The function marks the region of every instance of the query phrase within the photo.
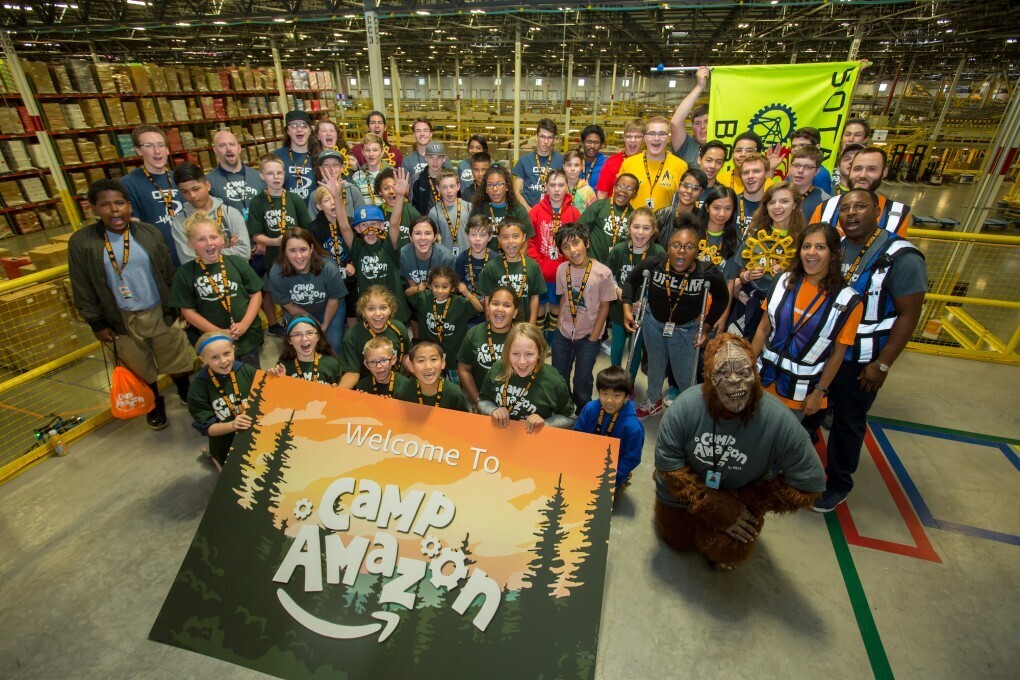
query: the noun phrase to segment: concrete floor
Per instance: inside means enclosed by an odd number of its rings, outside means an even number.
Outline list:
[[[658,418],[648,421],[644,461],[615,509],[611,533],[597,678],[697,677],[1014,678],[1020,659],[1014,632],[1020,628],[1019,564],[1020,518],[1012,501],[1020,495],[1020,422],[1015,407],[1020,368],[907,353],[898,361],[873,410],[874,455],[864,452],[855,490],[843,512],[825,517],[809,512],[769,519],[755,557],[733,573],[714,573],[697,554],[676,554],[657,539],[650,523],[654,489],[650,477]],[[0,678],[250,678],[258,673],[146,639],[147,633],[173,580],[217,479],[211,467],[197,459],[202,440],[192,429],[185,407],[170,395],[170,428],[152,433],[139,420],[113,424],[75,444],[69,457],[45,461],[0,488]],[[271,339],[262,358],[269,361],[279,346]]]

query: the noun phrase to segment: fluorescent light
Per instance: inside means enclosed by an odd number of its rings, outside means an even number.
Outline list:
[[[349,80],[349,84],[353,86],[356,86],[357,84],[357,79],[353,77],[352,76]]]
[[[672,79],[668,81],[668,87],[671,88],[675,88],[677,84],[677,80]]]
[[[585,84],[585,78],[579,78],[577,83],[579,87],[583,87]]]
[[[385,77],[384,80],[384,85],[388,86],[391,84],[391,80],[389,77]]]
[[[541,86],[543,83],[543,79],[541,78],[536,78],[535,81],[535,85],[537,86]]]

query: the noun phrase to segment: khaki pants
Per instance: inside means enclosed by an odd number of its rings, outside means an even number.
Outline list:
[[[160,374],[170,374],[191,373],[194,367],[195,354],[183,330],[176,325],[169,326],[165,323],[161,304],[150,309],[137,312],[122,312],[129,334],[121,334],[114,344],[116,351],[124,365],[143,381],[147,383],[154,383]],[[104,348],[109,351],[105,343]]]

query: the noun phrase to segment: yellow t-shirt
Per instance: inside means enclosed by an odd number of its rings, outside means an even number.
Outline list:
[[[646,174],[645,167],[645,152],[624,159],[619,174],[630,173],[639,179],[639,188],[630,205],[635,209],[646,205],[651,197],[653,210],[658,210],[671,205],[675,194],[680,186],[681,178],[688,168],[687,163],[668,152],[664,161],[648,161]]]

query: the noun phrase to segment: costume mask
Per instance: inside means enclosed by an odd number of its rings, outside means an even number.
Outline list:
[[[738,413],[744,409],[750,399],[755,381],[755,375],[750,357],[741,346],[733,342],[727,342],[718,351],[715,356],[715,361],[710,378],[718,396],[719,400],[726,409],[734,413]]]

